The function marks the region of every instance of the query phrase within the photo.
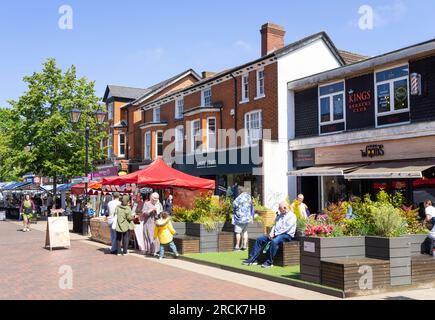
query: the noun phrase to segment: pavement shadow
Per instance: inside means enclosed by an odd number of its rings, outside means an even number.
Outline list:
[[[416,299],[415,299],[403,296],[398,296],[394,297],[387,297],[382,300],[389,300],[393,301],[396,300],[409,301],[418,300]]]

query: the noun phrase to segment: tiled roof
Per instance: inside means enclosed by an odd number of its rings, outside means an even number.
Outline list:
[[[345,61],[346,65],[352,64],[357,62],[365,60],[371,57],[343,50],[339,50],[339,52],[344,61]]]
[[[108,85],[108,89],[110,92],[111,96],[119,98],[132,99],[136,99],[141,96],[145,94],[149,91],[149,89],[145,89],[128,87],[113,85]]]

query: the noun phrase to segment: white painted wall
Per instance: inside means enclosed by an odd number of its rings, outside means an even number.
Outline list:
[[[288,151],[288,141],[295,138],[294,111],[294,97],[293,92],[289,91],[287,87],[288,82],[325,71],[340,67],[339,63],[323,40],[320,39],[304,47],[278,59],[278,136],[279,142],[286,145],[286,150],[282,153],[287,163],[285,170],[280,171],[276,173],[278,179],[285,180],[285,191],[290,198],[295,198],[297,190],[296,181],[296,177],[287,177],[287,172],[293,170],[292,153]],[[280,186],[284,183],[278,183]]]
[[[288,165],[286,156],[276,156],[279,155],[284,155],[288,153],[288,143],[284,142],[279,142],[267,140],[263,140],[263,197],[265,206],[275,211],[277,211],[280,202],[285,201],[288,194],[287,189],[287,180],[285,175],[283,180],[283,173],[286,174]]]

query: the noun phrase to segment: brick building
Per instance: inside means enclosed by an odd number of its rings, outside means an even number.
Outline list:
[[[144,116],[138,131],[134,132],[135,150],[141,150],[137,155],[150,162],[158,157],[162,157],[177,168],[187,173],[216,180],[219,193],[224,193],[228,187],[236,183],[243,186],[255,195],[259,195],[268,207],[276,208],[278,203],[295,191],[288,189],[289,185],[287,177],[289,155],[288,150],[288,138],[293,129],[293,107],[286,84],[290,81],[345,65],[347,61],[359,60],[363,57],[346,52],[342,54],[334,45],[326,33],[321,32],[284,46],[284,28],[267,22],[261,29],[262,49],[261,57],[237,67],[216,74],[204,72],[201,80],[179,90],[175,90],[145,102],[132,104],[142,108]]]

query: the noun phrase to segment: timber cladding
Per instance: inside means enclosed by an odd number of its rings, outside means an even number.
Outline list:
[[[364,258],[353,258],[349,259],[343,258],[341,259],[326,259],[321,261],[321,273],[322,285],[342,290],[347,293],[386,288],[390,286],[390,262],[376,259]]]
[[[295,266],[300,264],[300,246],[299,241],[293,241],[281,243],[275,256],[273,263],[274,265],[282,267]],[[248,243],[249,252],[251,252],[255,245],[256,239],[254,238],[250,238]],[[268,253],[266,254],[261,254],[258,259],[258,263],[261,264],[265,262],[268,257]]]
[[[365,258],[365,237],[348,237],[326,238],[306,237],[302,237],[300,243],[300,266],[301,280],[321,284],[321,260],[339,258]]]
[[[174,242],[176,246],[179,253],[184,254],[199,253],[200,251],[200,243],[199,239],[200,238],[181,235],[174,237]]]
[[[367,143],[351,144],[320,148],[316,148],[315,153],[315,161],[316,165],[340,164],[349,163],[373,162],[410,159],[429,158],[435,157],[435,149],[430,146],[434,146],[435,136],[429,136],[427,137],[423,137],[404,139]],[[362,151],[366,150],[367,147],[373,145],[382,145],[383,147],[384,154],[376,157],[363,157]]]
[[[369,258],[385,260],[390,260],[390,276],[391,286],[406,285],[411,284],[411,239],[407,237],[388,238],[378,237],[366,237],[366,256]]]
[[[412,275],[412,284],[426,284],[435,282],[434,276],[433,276],[435,268],[435,260],[432,256],[428,255],[424,255],[420,254],[412,257],[411,261],[412,267],[411,265]]]

